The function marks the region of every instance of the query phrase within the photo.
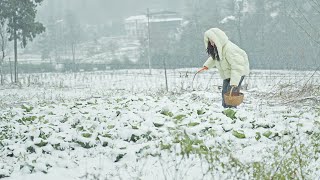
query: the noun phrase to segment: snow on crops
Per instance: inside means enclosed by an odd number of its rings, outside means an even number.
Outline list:
[[[182,70],[169,71],[168,84],[170,92],[164,92],[165,84],[163,72],[153,70],[153,75],[148,75],[148,71],[134,70],[69,74],[27,74],[22,80],[22,88],[1,88],[0,133],[0,177],[10,177],[7,179],[57,179],[138,179],[223,179],[238,178],[251,179],[291,177],[313,179],[320,176],[320,143],[320,105],[307,100],[296,103],[278,103],[283,100],[275,96],[275,92],[282,91],[279,86],[287,86],[294,83],[295,86],[284,92],[290,94],[299,87],[303,87],[304,79],[312,74],[312,72],[255,71],[245,81],[245,102],[237,109],[223,109],[220,104],[221,96],[219,88],[221,81],[215,71],[199,75],[191,88],[191,83],[194,70],[184,69]],[[313,77],[308,83],[319,84],[319,77]]]

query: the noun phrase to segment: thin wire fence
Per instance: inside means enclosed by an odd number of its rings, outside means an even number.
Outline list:
[[[117,70],[90,72],[66,73],[45,73],[23,74],[20,75],[19,80],[22,86],[38,86],[43,87],[66,88],[99,88],[112,90],[119,89],[134,91],[153,90],[160,90],[165,89],[165,77],[164,70],[152,70],[151,76],[148,69],[144,69],[142,70]],[[257,88],[267,91],[278,85],[283,85],[302,86],[310,77],[309,84],[319,85],[320,81],[320,74],[309,71],[290,71],[268,70],[254,70],[244,79],[243,86],[244,89],[250,89]],[[193,77],[197,69],[174,69],[172,70],[167,70],[167,74],[169,91],[186,90],[190,89],[205,90],[219,89],[222,84],[222,80],[216,70],[208,71],[197,75],[193,83],[192,82]],[[10,76],[6,75],[6,82],[10,82]]]

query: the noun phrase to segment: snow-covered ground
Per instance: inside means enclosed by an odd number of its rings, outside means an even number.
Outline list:
[[[168,70],[168,84],[169,92],[165,92],[165,78],[163,70],[153,70],[150,76],[148,70],[130,70],[61,74],[29,74],[21,75],[21,87],[0,87],[0,148],[0,177],[7,179],[58,179],[62,180],[77,179],[271,179],[279,179],[283,176],[288,179],[319,179],[320,175],[320,76],[311,72],[279,71],[267,71],[257,70],[245,79],[243,89],[246,101],[236,109],[230,110],[221,107],[220,87],[222,82],[215,70],[200,74],[192,81],[195,69]]]

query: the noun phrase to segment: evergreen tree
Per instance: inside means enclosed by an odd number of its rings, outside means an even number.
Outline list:
[[[28,42],[33,40],[37,35],[45,31],[45,27],[39,22],[35,20],[37,12],[37,6],[41,5],[43,0],[0,0],[0,15],[7,20],[8,24],[7,25],[7,31],[9,34],[9,41],[14,41],[14,46],[15,68],[15,82],[18,83],[18,69],[17,64],[18,60],[17,45],[18,41],[20,41],[23,48],[25,48]]]
[[[4,79],[3,70],[4,60],[6,56],[7,46],[7,40],[6,27],[5,20],[0,14],[0,54],[1,52],[0,59],[0,83],[1,85],[4,84]]]

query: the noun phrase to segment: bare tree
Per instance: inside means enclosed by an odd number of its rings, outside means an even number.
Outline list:
[[[73,71],[77,71],[76,62],[76,58],[77,47],[81,40],[81,29],[80,24],[78,18],[73,11],[69,11],[66,16],[66,20],[65,24],[67,33],[66,31],[65,37],[67,42],[70,46],[72,56],[73,70]]]
[[[314,0],[300,1],[302,0],[295,0],[291,1],[287,1],[289,2],[287,3],[293,7],[290,12],[288,12],[289,16],[294,23],[305,33],[309,36],[309,38],[317,44],[320,45],[320,24],[318,20],[320,16],[320,4],[318,1]],[[299,7],[304,6],[308,6],[308,4],[310,8],[309,12],[308,12],[302,8]]]

